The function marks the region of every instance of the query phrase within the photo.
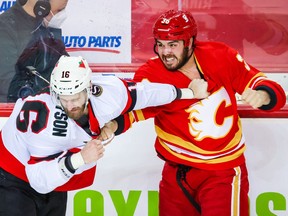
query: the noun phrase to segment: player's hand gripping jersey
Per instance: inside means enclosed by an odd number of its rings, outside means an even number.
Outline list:
[[[177,96],[177,92],[176,88],[170,85],[157,85],[149,83],[136,83],[121,80],[115,77],[99,76],[92,83],[92,95],[88,103],[88,116],[90,128],[88,133],[75,121],[67,117],[62,107],[54,103],[51,96],[48,92],[18,100],[10,117],[1,132],[0,149],[0,167],[21,179],[30,183],[33,188],[40,193],[47,193],[53,190],[64,191],[79,189],[90,185],[93,183],[96,166],[96,163],[86,164],[77,169],[75,173],[70,173],[68,176],[59,165],[59,160],[66,156],[80,151],[85,141],[95,138],[99,135],[101,127],[110,120],[120,115],[133,109],[141,109],[148,106],[153,106],[160,105],[173,101]]]
[[[244,162],[243,153],[245,149],[245,141],[242,131],[241,123],[237,111],[237,105],[235,93],[239,93],[241,95],[246,88],[251,88],[257,90],[264,90],[268,92],[271,98],[270,104],[260,107],[260,109],[273,111],[279,109],[284,106],[286,101],[285,94],[281,86],[274,82],[267,79],[265,75],[245,62],[241,56],[234,50],[221,43],[208,42],[197,42],[193,58],[194,56],[201,77],[208,82],[208,89],[210,96],[201,100],[198,99],[175,101],[170,104],[134,111],[123,118],[118,118],[118,133],[122,132],[130,128],[133,122],[155,117],[155,128],[157,135],[155,143],[155,147],[160,156],[166,160],[179,164],[206,169],[222,169],[234,167]],[[180,71],[168,71],[164,66],[159,58],[155,58],[150,60],[136,71],[134,78],[136,81],[147,80],[151,82],[168,83],[180,88],[189,84],[192,81]]]

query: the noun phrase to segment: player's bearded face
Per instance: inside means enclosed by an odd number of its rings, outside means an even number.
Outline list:
[[[68,117],[69,117],[75,120],[79,119],[79,118],[85,114],[87,114],[87,106],[86,108],[87,95],[86,91],[83,91],[79,93],[74,95],[65,95],[60,96],[60,101],[64,110]]]
[[[77,120],[82,116],[85,114],[85,106],[86,108],[85,104],[81,104],[83,105],[79,107],[74,107],[70,110],[69,110],[66,108],[64,108],[64,110],[69,118],[71,118],[75,120]]]
[[[190,56],[188,53],[189,53],[189,49],[184,47],[184,45],[183,41],[172,41],[158,40],[157,43],[156,47],[158,54],[162,61],[165,67],[169,70],[173,71],[177,70],[186,64]]]

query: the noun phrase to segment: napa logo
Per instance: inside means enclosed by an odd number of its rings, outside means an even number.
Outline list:
[[[16,2],[17,1],[2,1],[0,4],[1,5],[0,8],[0,14],[4,12],[14,5]]]
[[[122,36],[112,35],[108,35],[110,36],[62,36],[62,39],[65,44],[65,45],[67,52],[82,51],[106,52],[118,54],[120,53],[119,48],[121,46]]]

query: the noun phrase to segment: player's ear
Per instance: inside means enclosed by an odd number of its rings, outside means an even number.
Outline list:
[[[188,47],[192,47],[194,38],[192,36],[189,40],[189,42]]]

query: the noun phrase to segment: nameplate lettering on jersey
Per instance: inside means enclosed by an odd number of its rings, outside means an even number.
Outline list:
[[[53,124],[53,133],[51,133],[55,136],[59,136],[63,137],[67,136],[68,118],[68,117],[65,112],[61,106],[56,106],[56,109],[60,111],[55,112],[54,117],[55,118]]]

